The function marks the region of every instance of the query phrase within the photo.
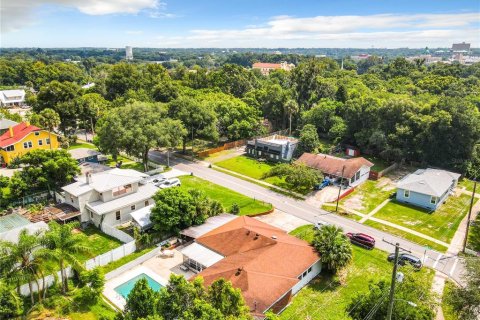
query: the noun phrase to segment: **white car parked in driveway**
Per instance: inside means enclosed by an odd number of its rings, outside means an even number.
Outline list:
[[[158,184],[157,187],[164,189],[172,187],[179,186],[181,185],[181,181],[177,178],[172,178],[174,179],[167,179],[167,180],[163,182]]]

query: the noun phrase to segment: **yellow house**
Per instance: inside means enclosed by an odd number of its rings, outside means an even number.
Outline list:
[[[0,137],[0,154],[1,158],[0,160],[2,165],[8,164],[15,158],[19,157],[32,150],[41,149],[58,149],[58,136],[54,133],[49,134],[48,130],[41,129],[27,122],[23,122],[11,127]]]

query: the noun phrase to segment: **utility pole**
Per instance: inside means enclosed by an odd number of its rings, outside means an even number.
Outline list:
[[[463,253],[465,253],[467,243],[471,217],[472,210],[474,202],[475,195],[476,191],[477,182],[475,179],[474,184],[474,186],[471,198],[468,216],[467,220],[466,231],[463,246]]]
[[[411,251],[401,248],[399,243],[394,244],[390,242],[383,240],[385,242],[395,246],[395,251],[394,264],[393,268],[391,284],[389,296],[389,303],[387,313],[387,320],[391,320],[393,311],[395,289],[397,278],[398,260],[400,249],[407,252],[411,252]]]
[[[343,181],[343,179],[345,167],[344,165],[342,168],[341,178],[339,188],[336,204],[336,208],[335,212],[338,212],[339,201],[342,187]]]

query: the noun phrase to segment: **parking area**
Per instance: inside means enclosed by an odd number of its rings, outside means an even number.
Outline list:
[[[277,209],[275,209],[273,213],[268,214],[255,217],[255,219],[274,226],[283,230],[289,232],[301,226],[310,223],[307,221],[291,215]]]

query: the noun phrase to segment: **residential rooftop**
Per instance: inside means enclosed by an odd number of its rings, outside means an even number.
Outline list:
[[[320,153],[318,154],[304,153],[296,162],[321,171],[325,174],[340,177],[343,169],[343,177],[349,179],[353,177],[360,168],[364,166],[371,167],[375,164],[362,157],[350,158],[346,159]]]
[[[415,192],[438,197],[442,196],[452,185],[452,183],[460,178],[460,174],[444,170],[428,168],[426,169],[419,169],[400,180],[397,184],[397,188],[409,190]]]

